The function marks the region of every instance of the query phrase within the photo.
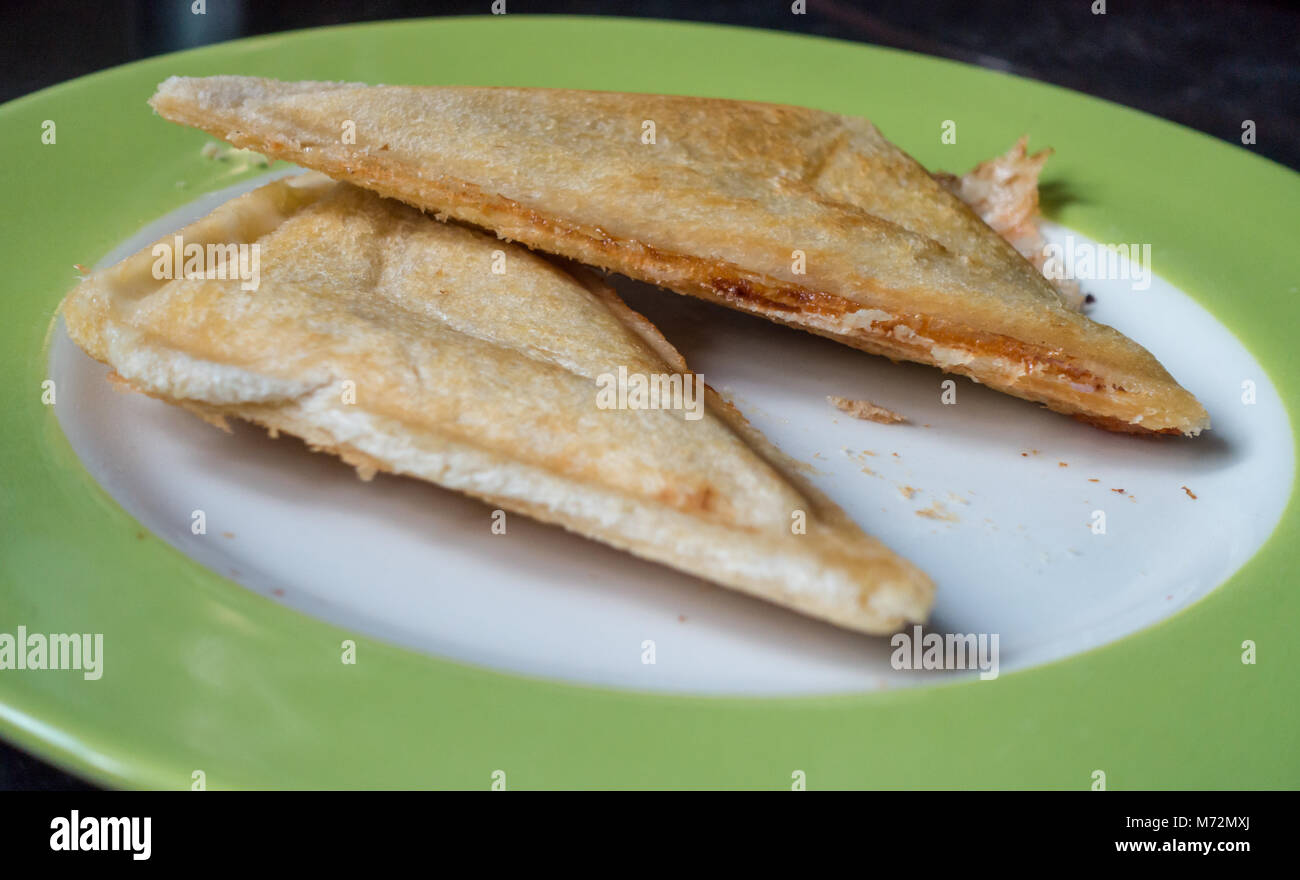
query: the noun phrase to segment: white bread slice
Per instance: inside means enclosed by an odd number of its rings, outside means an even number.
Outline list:
[[[705,389],[701,419],[691,419],[680,409],[611,409],[598,407],[599,377],[625,367],[629,374],[690,376],[680,356],[652,325],[593,277],[578,277],[544,258],[471,229],[437,222],[395,201],[312,174],[278,181],[234,200],[180,232],[184,244],[250,244],[259,248],[260,285],[248,291],[240,278],[156,278],[152,247],[85,279],[60,306],[71,338],[134,389],[186,408],[219,425],[231,416],[292,434],[355,465],[364,477],[383,470],[425,479],[850,629],[879,634],[927,617],[934,587],[922,573],[863,532],[716,394]],[[504,257],[504,275],[491,270]]]

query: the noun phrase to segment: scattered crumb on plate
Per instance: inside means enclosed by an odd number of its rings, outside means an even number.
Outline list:
[[[876,477],[880,476],[874,470],[869,467],[865,466],[866,456],[875,457],[875,453],[870,451],[855,452],[847,447],[841,447],[841,450],[844,455],[862,465],[861,472],[869,476]]]
[[[891,410],[876,405],[866,400],[855,400],[837,396],[827,396],[827,401],[840,410],[855,418],[885,424],[891,424],[902,423],[906,421],[905,417]]]
[[[1190,490],[1186,485],[1181,486],[1183,491],[1187,494],[1187,496],[1193,500],[1196,500],[1198,496]]]
[[[930,519],[951,522],[959,522],[958,518],[945,508],[943,504],[937,500],[929,507],[915,511],[916,515]]]

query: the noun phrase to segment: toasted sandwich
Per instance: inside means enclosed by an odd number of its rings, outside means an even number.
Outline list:
[[[517,88],[406,87],[221,77],[167,79],[150,102],[162,117],[206,131],[236,146],[287,160],[537,249],[769,318],[890,358],[930,364],[1107,429],[1125,432],[1196,435],[1210,424],[1204,408],[1139,343],[1079,312],[1034,266],[945,185],[889,141],[867,120],[799,107],[689,97]]]
[[[657,330],[595,276],[461,225],[438,222],[411,207],[315,173],[275,181],[225,204],[208,216],[112,267],[88,275],[66,298],[60,308],[71,338],[127,388],[176,404],[219,426],[237,418],[304,439],[312,448],[336,454],[368,478],[381,471],[419,478],[850,629],[879,634],[927,617],[934,586],[919,570],[864,533],[730,406],[704,385]],[[628,377],[665,378],[677,397],[631,401]]]

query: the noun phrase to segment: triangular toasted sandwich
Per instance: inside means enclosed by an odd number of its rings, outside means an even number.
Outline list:
[[[414,209],[319,174],[274,181],[114,266],[87,276],[60,307],[72,339],[130,388],[182,406],[219,425],[234,417],[296,436],[353,464],[365,477],[382,470],[421,478],[848,628],[879,634],[927,617],[934,590],[929,578],[862,531],[693,373],[663,336],[598,280],[476,230],[432,220]],[[646,396],[646,382],[659,382],[660,397]]]
[[[150,102],[164,118],[200,128],[233,144],[315,169],[438,214],[486,228],[506,239],[789,324],[880,355],[931,364],[1111,430],[1195,435],[1208,426],[1206,411],[1145,349],[1119,332],[1077,313],[1042,275],[971,209],[863,119],[797,107],[685,97],[513,88],[405,87],[221,77],[168,79]]]

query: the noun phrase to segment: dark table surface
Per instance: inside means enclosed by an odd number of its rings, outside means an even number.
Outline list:
[[[919,0],[872,2],[805,0],[806,14],[794,15],[787,0],[760,3],[702,0],[647,0],[634,4],[595,0],[563,2],[506,1],[510,13],[616,15],[724,23],[830,36],[947,57],[1061,85],[1153,113],[1239,145],[1243,120],[1255,120],[1258,141],[1249,149],[1300,170],[1300,11],[1291,3],[1256,0],[1144,0],[1105,0],[1105,15],[1093,14],[1094,0]],[[484,14],[491,0],[375,0],[353,3],[318,0],[206,0],[206,16],[189,15],[190,0],[114,0],[93,4],[78,0],[29,0],[10,13],[3,37],[0,100],[6,101],[50,85],[139,58],[238,37],[322,25],[421,16]],[[0,742],[0,789],[78,790],[90,785]]]

